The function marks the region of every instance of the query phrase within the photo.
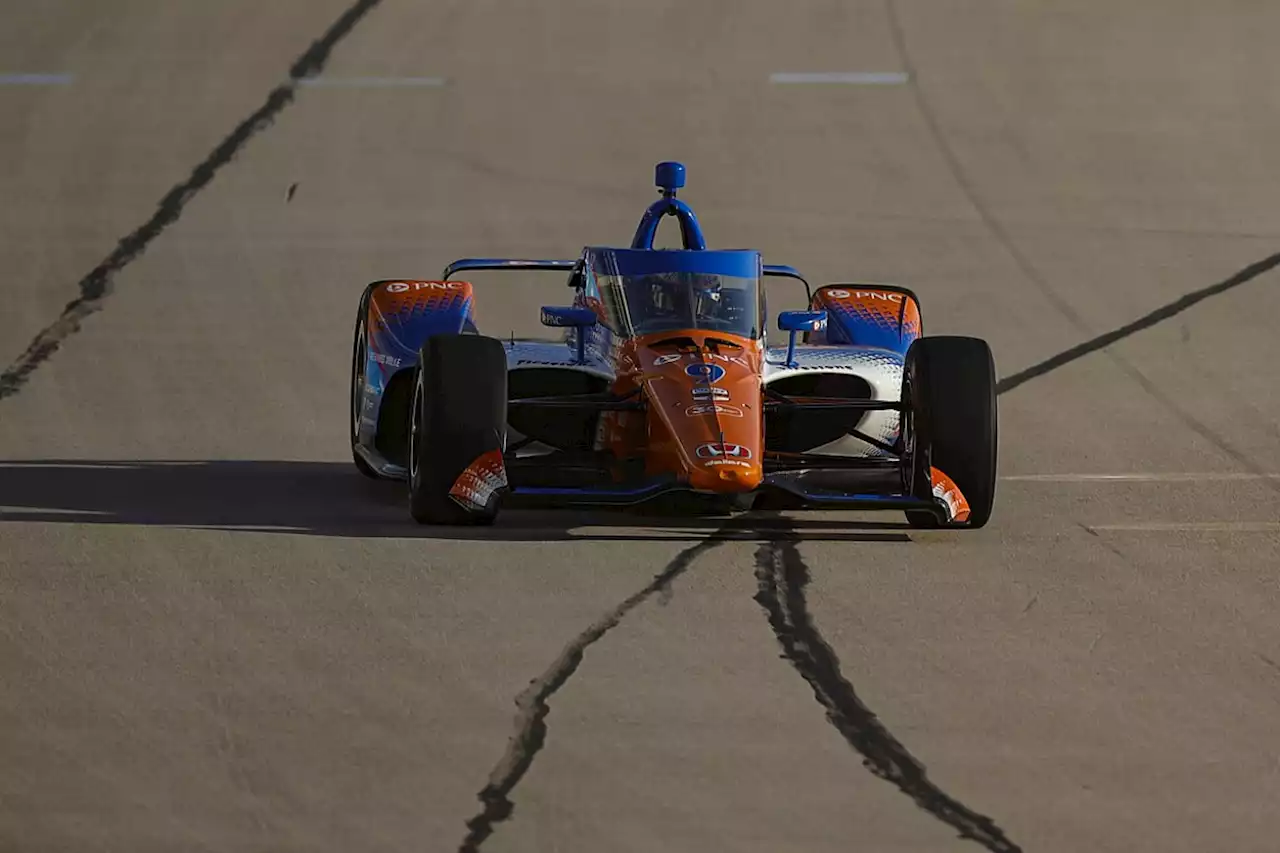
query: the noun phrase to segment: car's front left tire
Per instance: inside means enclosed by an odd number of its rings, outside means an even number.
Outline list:
[[[913,491],[917,497],[932,498],[931,469],[938,469],[954,482],[969,506],[969,518],[946,526],[981,529],[989,521],[994,504],[997,478],[998,411],[994,359],[988,344],[981,339],[956,336],[919,337],[909,348],[905,362],[904,399],[911,404],[910,414],[914,445],[911,454],[911,475]],[[941,526],[937,517],[926,510],[907,511],[908,522],[915,527],[928,528]]]

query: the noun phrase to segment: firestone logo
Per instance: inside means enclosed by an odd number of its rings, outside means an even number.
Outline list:
[[[739,444],[719,443],[709,443],[698,447],[696,453],[699,458],[710,459],[731,458],[745,460],[753,458],[751,448]]]
[[[390,293],[403,293],[412,290],[416,291],[425,290],[457,290],[465,287],[464,282],[430,282],[421,281],[412,283],[402,282],[397,282],[387,285],[386,291]]]

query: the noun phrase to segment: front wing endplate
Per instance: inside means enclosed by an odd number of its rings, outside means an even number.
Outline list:
[[[487,452],[476,459],[462,472],[450,490],[449,496],[461,506],[473,512],[485,511],[491,504],[495,495],[509,488],[506,469],[501,450],[496,449]]]
[[[943,472],[936,468],[931,468],[932,492],[934,497],[940,501],[947,509],[949,516],[948,523],[962,523],[968,520],[970,513],[970,508],[964,496],[956,484]]]

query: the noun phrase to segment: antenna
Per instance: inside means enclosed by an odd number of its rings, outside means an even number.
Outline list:
[[[685,186],[686,167],[681,163],[668,161],[657,164],[655,171],[655,183],[661,191],[663,198],[674,199],[677,194],[677,190]]]

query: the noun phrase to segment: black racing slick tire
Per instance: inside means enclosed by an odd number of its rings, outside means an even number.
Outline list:
[[[905,361],[903,399],[910,402],[911,468],[911,492],[918,497],[932,497],[931,468],[938,468],[954,482],[969,505],[969,520],[947,526],[979,529],[987,524],[994,505],[997,475],[998,416],[994,359],[987,342],[977,338],[953,336],[919,337],[909,348]],[[912,510],[905,514],[912,527],[933,528],[941,525],[931,512]]]
[[[368,338],[367,321],[371,288],[367,288],[360,301],[353,339],[349,427],[353,461],[358,471],[366,477],[377,479],[380,477],[374,470],[360,455],[356,450],[363,413],[363,392],[368,349]]]
[[[409,455],[409,501],[411,516],[421,524],[448,525],[490,524],[495,521],[502,490],[493,491],[482,508],[468,508],[449,494],[464,472],[482,457],[505,449],[508,389],[506,352],[499,340],[472,334],[433,335],[424,342],[415,374],[410,416]]]

